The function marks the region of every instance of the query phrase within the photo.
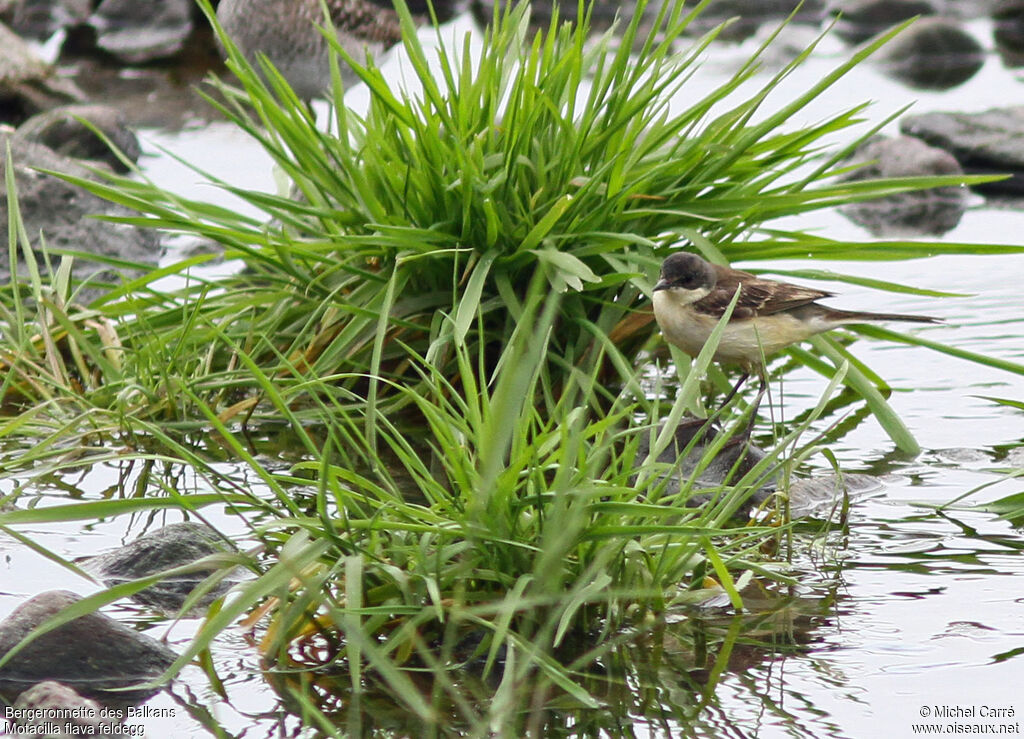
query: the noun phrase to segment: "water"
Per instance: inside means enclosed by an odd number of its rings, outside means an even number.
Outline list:
[[[1024,379],[916,348],[859,341],[854,351],[896,389],[890,401],[925,450],[916,460],[901,457],[870,418],[830,447],[847,470],[884,475],[884,493],[857,502],[851,511],[850,536],[799,552],[796,563],[802,582],[833,602],[809,632],[808,653],[785,656],[726,677],[716,692],[716,709],[702,718],[694,733],[707,736],[910,737],[930,730],[920,725],[937,724],[943,733],[957,731],[953,724],[994,724],[998,731],[1019,732],[1024,706],[1018,687],[1022,673],[1019,577],[1024,571],[1020,531],[990,515],[960,510],[936,512],[933,508],[976,489],[969,502],[986,502],[1020,491],[1019,481],[1006,479],[1005,451],[1019,446],[1024,429],[1024,416],[986,401],[979,396],[1022,398]],[[920,261],[879,264],[835,264],[835,271],[882,278],[927,288],[968,293],[968,297],[936,301],[930,298],[882,296],[844,284],[834,306],[871,309],[884,299],[884,310],[922,312],[943,317],[948,324],[926,329],[926,337],[1016,362],[1024,360],[1024,298],[1016,282],[1024,271],[1024,255],[983,257],[935,257]],[[1024,102],[1021,83],[991,55],[981,72],[965,86],[950,94],[917,94],[913,112],[978,109]],[[941,239],[950,242],[1021,243],[1024,212],[982,204],[967,212],[960,225]],[[846,105],[869,96],[877,101],[872,115],[880,116],[907,102],[908,92],[866,65],[855,70],[833,93]],[[788,223],[839,239],[868,240],[867,234],[835,212],[819,212]],[[807,370],[786,376],[786,391],[791,415],[817,397],[825,381]],[[823,69],[816,62],[800,72],[795,89],[815,78]],[[974,23],[975,36],[985,38],[984,23]]]
[[[797,566],[806,573],[800,580],[831,603],[807,634],[810,641],[806,654],[783,656],[753,670],[725,677],[716,693],[719,720],[707,719],[708,735],[723,735],[717,730],[732,726],[744,735],[838,737],[913,736],[913,724],[922,722],[922,708],[948,705],[1011,707],[1020,715],[1019,660],[1013,654],[1020,649],[1020,594],[1015,585],[1021,572],[1019,534],[1005,524],[977,514],[935,515],[913,504],[923,500],[947,500],[992,475],[920,462],[903,466],[900,477],[888,481],[884,496],[860,502],[854,507],[849,537],[827,543],[817,555],[821,561],[814,569],[810,552],[798,558]],[[770,704],[757,696],[771,697]]]
[[[1005,469],[1021,466],[1022,456],[1013,453],[1024,437],[1024,413],[994,405],[982,395],[1024,400],[1024,378],[918,348],[860,340],[855,353],[894,386],[890,401],[925,450],[913,460],[899,452],[870,417],[829,445],[846,472],[865,472],[880,478],[884,487],[853,505],[848,530],[819,535],[810,526],[796,537],[793,566],[799,581],[792,606],[778,611],[777,642],[792,641],[796,648],[740,650],[704,709],[660,719],[635,695],[622,704],[638,736],[909,737],[921,733],[920,725],[987,724],[1019,728],[1024,706],[1020,691],[1024,634],[1020,532],[995,516],[961,508],[936,508],[969,492],[966,503],[987,502],[1021,490]],[[1024,364],[1024,294],[1020,289],[1024,255],[981,257],[937,257],[912,262],[815,264],[836,271],[969,294],[964,298],[942,299],[882,294],[844,284],[822,284],[843,294],[831,303],[838,307],[927,313],[944,317],[945,325],[919,329],[927,337]],[[260,675],[255,651],[241,631],[226,632],[214,656],[228,699],[212,690],[197,667],[188,668],[172,688],[146,705],[173,710],[173,718],[144,720],[149,736],[209,737],[211,721],[245,737],[290,736],[298,727]],[[226,124],[212,123],[179,131],[146,129],[147,174],[169,187],[230,205],[232,200],[156,150],[161,145],[219,176],[249,187],[276,188],[267,160],[243,135]],[[801,116],[808,122],[871,97],[876,103],[866,115],[877,121],[915,97],[914,111],[979,109],[1024,102],[1024,86],[992,53],[978,76],[952,93],[912,93],[864,64]],[[0,618],[32,594],[56,587],[91,593],[97,587],[11,539],[0,536]],[[68,559],[98,552],[135,538],[148,522],[121,520],[21,528],[19,532]],[[1024,212],[1016,206],[996,206],[979,200],[944,241],[1023,244]],[[105,464],[39,489],[44,504],[105,497],[123,472]],[[788,79],[774,98],[777,105],[816,81],[846,53],[841,42],[826,39],[818,55]],[[792,419],[816,401],[827,381],[807,369],[787,374],[779,412]],[[841,239],[871,240],[866,233],[837,213],[823,212],[780,223]],[[712,89],[753,46],[717,50],[695,83]],[[148,632],[181,647],[195,631],[197,621],[151,626]],[[231,533],[245,534],[239,520],[211,510],[213,523]],[[124,605],[117,615],[146,625],[146,613]],[[992,38],[986,21],[969,25],[978,38]],[[661,685],[658,700],[673,706],[673,686]],[[730,623],[724,613],[710,613],[709,626]],[[790,269],[808,265],[791,262],[751,266]],[[355,106],[366,96],[358,88],[350,94]],[[818,456],[810,464],[825,471],[828,463]],[[819,430],[839,419],[819,421]]]

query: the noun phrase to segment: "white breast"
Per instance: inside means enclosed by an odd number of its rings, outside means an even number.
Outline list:
[[[750,366],[761,364],[761,356],[767,357],[794,343],[804,340],[829,327],[806,324],[786,313],[779,313],[769,316],[730,322],[723,333],[713,359],[718,362]],[[666,339],[692,357],[696,356],[704,346],[718,322],[717,318],[694,311],[690,305],[673,299],[668,290],[656,292],[653,297],[654,314]]]

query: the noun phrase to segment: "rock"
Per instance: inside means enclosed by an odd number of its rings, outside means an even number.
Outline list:
[[[5,25],[0,24],[0,47],[5,51],[0,56],[0,122],[19,122],[31,115],[58,105],[78,101],[84,98],[71,81],[59,78],[52,67],[39,59],[25,43]]]
[[[1024,0],[1003,0],[993,10],[991,15],[994,23],[993,35],[997,50],[1004,64],[1010,68],[1014,68],[1024,66]]]
[[[1007,451],[1006,455],[1003,461],[1006,466],[1024,469],[1024,447],[1013,447]]]
[[[101,613],[94,612],[79,617],[40,636],[16,653],[0,670],[0,687],[5,693],[15,689],[19,693],[27,687],[48,680],[55,680],[71,687],[85,695],[130,702],[142,699],[157,691],[150,688],[138,688],[113,694],[106,691],[132,686],[159,677],[178,656],[163,644]],[[82,599],[77,594],[67,591],[49,591],[33,597],[14,610],[0,625],[0,655],[6,654],[34,629]]]
[[[128,126],[122,113],[114,107],[103,105],[71,105],[52,109],[28,119],[15,132],[15,137],[41,143],[61,155],[78,159],[102,161],[115,170],[124,172],[130,169],[83,120],[92,124],[131,162],[137,162],[141,152],[139,142],[134,132]]]
[[[19,727],[18,736],[24,736],[51,739],[61,739],[83,736],[117,736],[115,727],[123,722],[124,713],[109,709],[92,700],[84,698],[71,688],[61,683],[53,681],[44,681],[19,694],[14,706],[13,717]]]
[[[790,514],[794,518],[816,515],[821,516],[828,516],[833,507],[839,504],[844,493],[855,499],[880,490],[883,486],[879,480],[869,475],[850,473],[851,474],[817,476],[812,478],[796,480],[792,483],[788,492],[790,500]]]
[[[657,458],[658,463],[678,465],[676,469],[659,476],[659,481],[668,480],[662,495],[675,496],[697,469],[708,448],[722,430],[718,424],[713,423],[702,432],[708,419],[685,418],[678,425],[673,439]],[[743,437],[735,436],[728,440],[722,448],[699,474],[693,485],[694,493],[686,501],[687,506],[699,506],[725,494],[715,491],[703,492],[699,490],[734,484],[750,471],[766,455],[763,451]],[[772,481],[765,484],[746,500],[742,509],[747,511],[765,501],[776,488],[776,482]],[[648,436],[644,433],[641,437],[637,457],[638,462],[643,460],[650,452]]]
[[[97,56],[89,56],[95,48],[91,40],[75,52],[76,81],[92,104],[103,104],[117,108],[134,130],[157,128],[167,133],[180,132],[187,128],[193,131],[210,122],[223,120],[223,116],[202,98],[200,88],[204,87],[206,72],[202,59],[149,65],[125,71],[123,65],[111,64],[109,58],[104,62]],[[213,43],[209,42],[206,48],[213,60]]]
[[[139,63],[170,56],[180,51],[193,28],[192,7],[191,0],[150,0],[146,3],[135,0],[103,0],[88,21],[97,31],[97,46],[127,63]]]
[[[695,35],[705,33],[729,20],[733,21],[719,34],[719,40],[740,41],[754,34],[763,23],[779,24],[795,12],[792,22],[818,24],[824,16],[825,0],[732,0],[713,0],[690,24],[688,31]],[[596,32],[608,30],[618,18],[619,31],[628,24],[636,10],[636,2],[615,3],[600,0],[594,4],[591,19],[591,29]],[[531,26],[544,29],[549,27],[555,2],[551,0],[535,0],[531,5]],[[496,0],[472,0],[470,7],[478,23],[485,26],[491,21]],[[574,0],[558,0],[557,5],[560,19],[574,23],[578,15],[578,3]],[[651,1],[645,9],[645,22],[653,23],[660,8],[660,3]],[[640,32],[645,33],[649,28],[643,25]]]
[[[763,49],[758,56],[758,67],[765,72],[777,73],[790,65],[810,48],[818,42],[821,32],[820,27],[806,24],[789,24],[782,28],[770,25],[763,25],[754,37]]]
[[[90,558],[84,563],[89,570],[98,574],[109,587],[126,582],[160,573],[167,570],[188,565],[210,555],[234,552],[233,546],[210,527],[192,522],[183,522],[166,526],[140,537],[116,551]],[[221,570],[219,566],[207,565],[193,573],[172,576],[135,594],[133,599],[169,612],[177,612],[191,592],[210,575]],[[226,578],[201,598],[198,607],[205,608],[240,580],[238,576]]]
[[[985,59],[984,50],[980,44],[955,21],[943,18],[925,18],[917,21],[884,46],[874,60],[885,73],[909,86],[919,89],[946,90],[961,84],[975,75],[982,67]]]
[[[957,185],[898,194],[850,204],[840,208],[840,212],[876,236],[907,235],[942,235],[957,226],[967,208],[967,190]],[[954,156],[945,150],[930,146],[919,139],[907,136],[894,137],[874,137],[859,148],[847,163],[851,164],[864,163],[861,167],[843,177],[843,181],[858,181],[874,179],[964,174]]]
[[[935,455],[938,461],[951,464],[958,468],[974,467],[977,468],[987,466],[991,461],[991,455],[985,451],[978,449],[962,447],[955,447],[936,450]]]
[[[1003,0],[939,0],[939,14],[949,17],[955,17],[967,20],[972,20],[989,16]]]
[[[720,39],[732,41],[741,41],[755,34],[762,25],[778,25],[793,14],[792,23],[819,25],[825,14],[825,0],[808,0],[802,3],[798,0],[713,0],[691,24],[689,30],[702,34],[728,20],[733,20],[721,33]]]
[[[575,23],[578,17],[579,4],[574,0],[536,0],[530,4],[530,25],[537,29],[548,29],[550,24],[556,5],[560,21]],[[629,22],[629,17],[635,9],[635,2],[616,3],[598,0],[594,3],[591,18],[591,29],[596,32],[609,29],[618,17],[620,26]],[[492,21],[496,0],[472,0],[470,7],[474,17],[481,26],[486,26]],[[504,5],[498,0],[497,4]]]
[[[935,15],[938,11],[936,5],[928,0],[844,0],[837,2],[833,2],[828,11],[831,15],[839,17],[834,26],[834,33],[842,39],[852,44],[861,43],[913,17]]]
[[[4,164],[6,143],[10,142],[14,159],[13,165],[21,215],[26,231],[36,245],[41,231],[48,247],[87,252],[137,264],[138,269],[118,268],[80,258],[75,259],[72,272],[74,279],[91,283],[77,297],[80,303],[102,294],[126,277],[137,277],[159,260],[160,250],[156,231],[98,220],[95,215],[131,215],[128,209],[110,203],[76,186],[38,170],[45,169],[86,177],[92,176],[74,160],[62,156],[40,144],[21,140],[10,134],[0,137],[0,164]],[[6,185],[0,184],[0,225],[7,227]],[[0,284],[11,280],[8,263],[0,266]],[[37,250],[40,271],[46,271],[41,252]],[[18,270],[23,279],[26,273],[24,263],[20,260]]]
[[[20,36],[38,41],[45,41],[57,31],[84,23],[92,10],[91,0],[12,0],[0,13],[0,17],[14,31]]]
[[[829,513],[844,492],[854,498],[879,490],[883,486],[876,478],[861,474],[845,474],[841,476],[829,475],[792,481],[788,490],[790,512],[793,518]],[[733,484],[744,476],[765,457],[765,452],[742,437],[732,437],[698,476],[693,485],[694,493],[686,501],[686,506],[700,506],[725,495],[728,491],[700,492],[705,488],[716,488]],[[714,423],[701,434],[707,419],[685,418],[677,427],[674,439],[656,460],[664,464],[678,464],[678,468],[658,477],[658,484],[665,480],[664,497],[678,495],[683,483],[690,479],[709,446],[722,429]],[[767,482],[744,502],[738,512],[748,514],[778,490],[777,480],[773,478]],[[636,460],[642,462],[650,450],[646,433],[641,437]]]
[[[937,112],[903,117],[900,122],[900,130],[907,135],[917,137],[932,145],[946,150],[956,158],[966,173],[974,174],[1012,173],[1011,179],[975,186],[980,192],[1019,195],[1024,194],[1024,106],[997,108],[978,113]]]

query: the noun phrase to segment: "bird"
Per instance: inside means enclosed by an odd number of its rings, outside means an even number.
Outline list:
[[[249,62],[255,66],[259,54],[263,54],[291,86],[299,98],[306,101],[324,96],[331,88],[329,44],[319,28],[325,21],[321,0],[221,0],[216,13],[219,24]],[[400,20],[390,0],[326,0],[329,17],[336,29],[340,46],[360,62],[365,51],[377,56],[401,41]],[[458,9],[452,0],[437,0],[431,4],[426,0],[412,0],[406,3],[418,24],[431,22],[430,9],[432,4],[438,22],[446,22]]]
[[[819,304],[818,300],[833,297],[834,293],[758,277],[750,273],[715,264],[692,252],[678,250],[663,261],[658,281],[653,287],[652,300],[655,318],[665,339],[692,357],[697,357],[739,290],[735,306],[713,355],[713,360],[726,365],[738,365],[743,374],[721,405],[727,404],[751,374],[757,372],[761,379],[761,386],[751,414],[752,419],[767,386],[765,360],[788,346],[844,325],[886,321],[902,321],[931,324],[943,323],[932,316],[840,310]]]

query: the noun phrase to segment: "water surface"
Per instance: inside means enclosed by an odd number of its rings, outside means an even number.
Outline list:
[[[1008,726],[1021,720],[1024,636],[1022,532],[994,516],[969,510],[935,511],[935,507],[975,490],[964,503],[991,501],[1022,489],[1006,472],[1023,466],[1024,413],[996,406],[982,395],[1024,400],[1024,378],[918,348],[860,340],[854,352],[894,387],[890,401],[925,450],[916,459],[902,455],[870,417],[828,445],[847,472],[864,472],[880,478],[882,489],[854,503],[847,530],[818,535],[810,525],[796,537],[793,566],[800,579],[788,634],[799,648],[760,650],[725,673],[709,705],[687,718],[672,713],[660,720],[638,706],[631,724],[637,736],[910,737],[918,724],[991,723]],[[1024,255],[980,257],[938,257],[910,262],[817,264],[812,266],[971,295],[954,300],[883,294],[854,286],[821,283],[843,294],[832,302],[838,307],[925,313],[944,317],[946,324],[918,329],[927,337],[1024,364]],[[169,693],[158,694],[148,706],[175,708],[175,718],[145,721],[149,736],[205,737],[213,734],[204,725],[219,723],[235,736],[291,736],[299,721],[285,713],[258,673],[255,652],[241,633],[228,632],[214,655],[229,694],[226,702],[211,689],[197,668],[188,668]],[[175,130],[145,129],[146,171],[156,181],[186,194],[228,204],[239,204],[160,152],[161,146],[236,184],[273,190],[274,178],[267,158],[231,125],[215,122]],[[1024,102],[1024,85],[991,54],[979,75],[950,94],[911,92],[865,64],[803,114],[812,121],[867,99],[876,101],[866,117],[878,121],[916,97],[915,111],[981,109]],[[96,587],[9,538],[0,537],[0,617],[35,593],[56,587],[91,593]],[[158,519],[23,528],[19,531],[67,559],[97,553],[134,538],[145,528],[179,520],[164,514]],[[958,227],[942,238],[947,241],[1024,244],[1024,211],[1017,204],[989,204],[979,198]],[[104,497],[130,487],[132,475],[106,464],[37,486],[43,504]],[[828,382],[806,368],[786,375],[781,400],[776,386],[776,410],[790,420],[814,404]],[[808,88],[848,52],[842,43],[828,39],[815,57],[780,86],[774,105]],[[823,212],[780,223],[841,239],[869,241],[871,237],[836,212]],[[716,50],[679,104],[720,83],[752,45]],[[180,645],[194,632],[196,621],[155,625],[148,632]],[[213,524],[244,537],[240,521],[211,510]],[[945,706],[974,710],[974,718],[943,717]],[[752,267],[787,269],[811,266],[801,262],[757,263]],[[145,623],[146,614],[126,605],[118,615]],[[980,38],[992,38],[987,22],[969,26]],[[1014,717],[986,717],[989,708],[1012,709]],[[349,93],[354,107],[365,103],[365,90]],[[815,424],[820,431],[841,419],[833,415]],[[826,472],[829,464],[819,455],[810,465]],[[8,493],[16,481],[0,480],[0,493]],[[225,475],[244,475],[244,470],[224,468]]]

